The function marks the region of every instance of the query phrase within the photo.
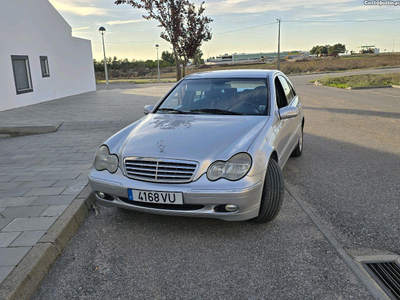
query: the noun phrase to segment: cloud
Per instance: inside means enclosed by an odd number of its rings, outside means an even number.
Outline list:
[[[343,13],[352,12],[364,11],[368,11],[375,8],[374,6],[364,5],[360,6],[340,6],[336,8],[336,11],[339,12]]]
[[[226,0],[224,1],[216,2],[212,2],[206,3],[207,7],[207,13],[213,14],[242,13],[259,13],[273,11],[287,11],[298,8],[302,8],[307,7],[314,10],[323,8],[320,0],[299,0],[295,1],[291,0],[282,0],[278,2],[269,0]],[[355,0],[331,0],[328,5],[333,9],[330,10],[334,11],[335,5],[340,5],[354,3]]]
[[[78,31],[88,29],[91,27],[80,27],[78,28],[72,28],[73,31]]]
[[[75,0],[68,1],[58,0],[50,0],[51,3],[55,8],[56,9],[61,12],[68,12],[77,15],[81,16],[100,15],[105,15],[107,14],[107,10],[102,8],[90,6],[87,6],[87,1]]]
[[[145,21],[144,19],[142,20],[129,20],[123,21],[121,20],[109,21],[104,24],[111,25],[111,26],[113,25],[117,25],[133,23],[141,22]]]
[[[308,15],[308,18],[322,18],[335,16],[339,15],[334,13],[332,14],[322,14],[312,15]]]

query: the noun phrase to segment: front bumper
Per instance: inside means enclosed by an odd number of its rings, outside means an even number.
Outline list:
[[[119,169],[115,174],[111,174],[106,171],[98,171],[93,168],[89,176],[89,181],[92,189],[96,196],[98,203],[105,206],[110,206],[139,211],[157,214],[178,216],[197,217],[214,218],[229,221],[240,221],[252,219],[258,216],[264,178],[265,172],[252,176],[247,176],[238,181],[234,182],[223,179],[211,183],[207,178],[205,174],[194,182],[179,184],[146,182],[135,180],[125,177]],[[156,204],[149,206],[145,206],[141,203],[136,203],[128,200],[128,189],[134,189],[146,191],[175,192],[182,192],[185,210],[177,205],[171,206],[167,209],[161,207]],[[233,204],[238,206],[238,210],[234,212],[221,212],[215,207],[220,207],[227,204]],[[102,192],[110,196],[109,200],[98,197],[97,192]],[[200,209],[195,206],[202,206]]]

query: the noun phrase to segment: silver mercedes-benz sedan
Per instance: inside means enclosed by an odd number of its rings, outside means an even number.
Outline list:
[[[284,183],[281,171],[290,156],[302,155],[304,118],[299,97],[288,78],[282,72],[270,70],[236,70],[199,73],[188,76],[177,83],[155,106],[147,105],[144,109],[144,117],[109,138],[97,151],[89,181],[99,204],[138,211],[167,215],[215,218],[230,221],[253,220],[257,222],[269,222],[276,218],[282,205]]]

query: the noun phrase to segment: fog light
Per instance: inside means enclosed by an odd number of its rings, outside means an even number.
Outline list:
[[[229,204],[225,206],[225,210],[229,212],[234,212],[238,210],[238,206],[236,205]]]
[[[99,192],[97,193],[100,198],[104,199],[105,198],[105,194],[103,192]]]

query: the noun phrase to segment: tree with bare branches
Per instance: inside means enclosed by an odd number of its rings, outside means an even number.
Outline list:
[[[128,4],[135,8],[146,10],[147,14],[142,16],[145,20],[156,20],[160,24],[157,26],[164,29],[159,36],[170,43],[171,43],[175,59],[177,72],[177,81],[181,78],[181,72],[179,56],[192,58],[192,53],[187,41],[189,35],[200,36],[200,44],[198,43],[199,38],[193,39],[191,36],[192,41],[197,43],[197,49],[201,44],[201,42],[211,39],[211,34],[208,25],[212,21],[210,18],[203,16],[204,11],[203,2],[197,11],[195,5],[186,0],[117,0],[114,4]],[[196,26],[195,22],[202,22]],[[202,30],[205,30],[209,32],[205,34]],[[191,33],[189,30],[193,30]]]

